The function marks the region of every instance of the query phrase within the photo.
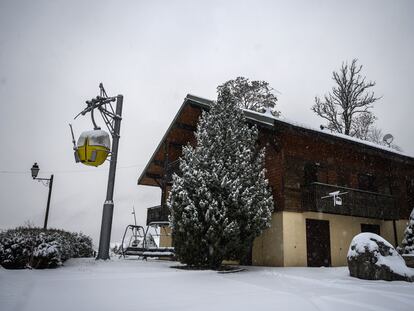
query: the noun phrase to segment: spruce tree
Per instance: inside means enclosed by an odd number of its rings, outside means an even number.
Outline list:
[[[404,233],[404,238],[402,242],[402,246],[398,249],[401,254],[413,254],[414,256],[414,209],[413,209],[410,215],[408,223]]]
[[[183,148],[183,153],[180,162],[180,174],[173,175],[173,184],[168,201],[171,216],[173,243],[178,259],[187,265],[209,267],[215,269],[219,267],[223,259],[240,259],[249,252],[254,239],[266,228],[270,225],[271,215],[273,208],[273,198],[265,178],[265,150],[257,148],[258,131],[256,126],[250,126],[246,123],[242,110],[238,107],[228,88],[223,88],[219,93],[217,103],[213,104],[209,112],[203,112],[197,127],[195,148],[189,145]]]

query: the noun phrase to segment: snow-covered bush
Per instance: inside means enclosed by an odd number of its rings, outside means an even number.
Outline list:
[[[60,245],[55,241],[51,242],[53,243],[48,243],[44,242],[39,245],[35,248],[33,252],[29,263],[30,267],[39,269],[46,268],[54,268],[62,264]]]
[[[402,254],[410,254],[414,255],[414,209],[413,209],[410,215],[408,223],[404,233],[404,237],[402,242],[402,246],[398,248],[398,251]]]
[[[219,268],[223,259],[241,259],[249,254],[254,238],[270,225],[271,214],[273,209],[273,198],[266,179],[264,166],[265,150],[257,148],[258,131],[256,126],[246,124],[242,110],[238,108],[228,89],[224,87],[219,93],[218,99],[209,112],[203,112],[195,134],[197,142],[194,148],[189,145],[183,148],[183,155],[180,161],[180,175],[173,175],[173,186],[168,200],[171,216],[173,243],[177,257],[181,262],[194,266],[207,266],[211,268]]]
[[[92,257],[94,253],[93,248],[92,240],[89,236],[85,235],[82,233],[72,233],[73,239],[74,237],[73,246],[73,250],[74,252],[73,257],[76,258],[88,257]]]
[[[16,269],[28,267],[39,268],[49,268],[59,266],[66,260],[72,257],[90,257],[93,253],[91,238],[79,233],[72,233],[61,230],[51,229],[45,230],[38,228],[31,228],[19,227],[19,228],[7,230],[0,233],[0,265],[6,268],[12,268]]]
[[[8,268],[24,268],[28,263],[32,254],[34,248],[41,243],[37,235],[31,235],[28,231],[24,231],[19,229],[15,229],[6,231],[0,233],[0,245],[3,250],[0,259],[0,263],[3,267]]]

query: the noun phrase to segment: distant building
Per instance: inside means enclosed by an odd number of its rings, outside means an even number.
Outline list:
[[[414,203],[414,158],[388,148],[347,136],[310,128],[276,118],[270,115],[244,110],[246,120],[257,125],[259,129],[259,146],[266,146],[266,168],[275,203],[271,227],[255,240],[252,253],[252,263],[256,265],[279,266],[337,266],[346,265],[346,256],[351,239],[362,231],[376,232],[395,245],[401,241],[406,223]],[[139,185],[157,186],[161,188],[161,205],[148,209],[147,222],[168,219],[168,210],[165,205],[172,179],[172,173],[178,170],[178,162],[181,155],[182,147],[188,143],[195,145],[194,131],[202,111],[210,109],[211,101],[188,94],[181,107],[138,180]],[[340,196],[333,195],[339,191]]]

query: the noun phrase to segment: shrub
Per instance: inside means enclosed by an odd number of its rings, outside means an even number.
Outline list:
[[[93,255],[92,242],[91,238],[81,233],[73,233],[61,230],[53,229],[44,230],[39,228],[34,228],[20,227],[18,228],[0,232],[0,263],[3,267],[11,269],[19,269],[27,267],[36,268],[53,268],[61,265],[66,260],[73,257],[90,257]]]
[[[74,251],[73,257],[76,258],[89,257],[93,257],[94,252],[93,249],[92,239],[88,236],[81,233],[73,233],[74,241]]]

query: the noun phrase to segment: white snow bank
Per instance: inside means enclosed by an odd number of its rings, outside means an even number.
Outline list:
[[[350,277],[347,267],[331,268],[306,268],[296,267],[288,268],[246,267],[246,271],[237,273],[220,274],[214,271],[192,271],[169,268],[177,262],[160,261],[122,260],[98,261],[94,259],[69,259],[62,268],[51,270],[10,270],[0,269],[0,311],[24,311],[77,311],[90,310],[110,311],[119,310],[126,311],[147,310],[190,311],[232,310],[243,311],[259,310],[322,311],[334,310],[339,311],[386,310],[413,311],[414,283],[400,282],[367,281]]]
[[[357,257],[359,253],[360,254],[364,253],[367,251],[374,254],[377,259],[376,265],[380,266],[384,265],[390,268],[390,270],[400,275],[414,276],[414,269],[408,268],[405,263],[404,259],[402,258],[391,244],[380,236],[373,233],[366,232],[356,235],[352,240],[348,251],[347,258]],[[386,246],[390,248],[390,254],[387,256],[383,256],[380,252],[379,246],[376,241],[382,243]]]

